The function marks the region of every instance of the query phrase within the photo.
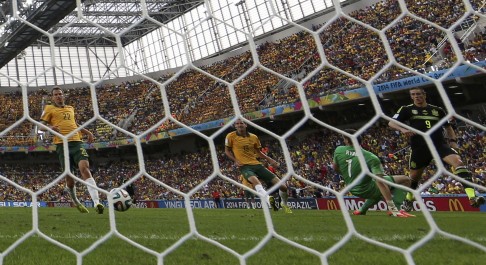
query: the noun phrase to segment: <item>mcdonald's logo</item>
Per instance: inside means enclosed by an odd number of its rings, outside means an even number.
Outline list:
[[[327,209],[330,210],[338,210],[338,208],[334,200],[327,200]]]
[[[464,212],[464,210],[463,206],[459,200],[457,199],[449,199],[449,207],[450,211],[460,211]]]

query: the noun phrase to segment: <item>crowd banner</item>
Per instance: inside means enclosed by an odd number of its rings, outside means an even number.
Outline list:
[[[289,198],[288,203],[289,207],[293,209],[304,209],[308,210],[312,209],[314,210],[318,209],[316,199],[312,198],[301,198],[297,199]]]
[[[432,211],[474,212],[486,212],[486,204],[478,208],[471,207],[468,198],[464,193],[460,195],[432,195],[421,196],[427,210]],[[339,204],[338,200],[333,197],[315,198],[289,198],[288,203],[291,209],[302,210],[339,210],[344,207]],[[134,208],[167,208],[180,209],[185,208],[185,200],[141,200],[132,206]],[[221,200],[225,209],[246,209],[248,206],[244,199],[240,198],[229,198]],[[347,211],[351,211],[358,210],[364,203],[364,199],[352,196],[344,196],[344,206]],[[190,200],[191,208],[204,209],[212,209],[217,208],[213,199],[202,199],[200,200]],[[51,201],[47,202],[41,201],[37,203],[37,207],[74,207],[73,203],[64,201]],[[33,207],[33,203],[28,201],[0,201],[0,207]],[[381,201],[368,210],[372,211],[387,211],[387,204],[383,201]],[[261,209],[262,205],[258,198],[252,208],[256,208]],[[415,201],[413,205],[415,211],[419,211],[420,207],[419,203]],[[93,203],[91,201],[83,203],[89,208],[93,208]],[[103,204],[109,207],[106,200]],[[486,196],[486,194],[482,194],[479,196]]]
[[[223,202],[224,208],[231,209],[241,209],[248,208],[248,204],[246,203],[244,199],[240,199],[234,198],[236,199],[223,199]],[[257,208],[261,208],[261,202],[259,199],[255,199],[255,205],[251,206],[252,207]]]
[[[432,211],[444,211],[465,212],[463,211],[472,212],[478,212],[476,211],[486,212],[486,205],[483,205],[479,208],[475,208],[470,206],[468,197],[463,194],[459,195],[438,195],[434,196],[428,195],[421,196],[427,210]],[[326,197],[317,199],[317,205],[319,210],[340,210],[342,206],[335,197]],[[365,200],[357,197],[350,196],[344,198],[344,201],[346,210],[351,211],[358,210],[363,205]],[[387,211],[387,204],[383,201],[381,201],[368,210],[374,211]],[[414,211],[420,211],[420,205],[416,200],[413,204]]]
[[[159,202],[158,200],[157,208],[185,208],[185,201],[183,200],[160,200]],[[191,200],[191,207],[194,208],[215,208],[214,206],[214,202],[211,200]],[[143,203],[143,201],[136,203],[138,207],[139,203]]]
[[[299,199],[289,198],[288,203],[289,207],[293,209],[307,209],[305,210],[317,209],[316,199],[312,198],[305,198]],[[244,199],[239,198],[236,198],[232,199],[224,199],[223,202],[225,208],[230,209],[242,209],[247,208],[247,204]],[[262,205],[259,199],[255,199],[256,208],[262,209]]]
[[[0,207],[32,207],[33,205],[34,204],[30,201],[0,201]],[[37,203],[37,207],[48,207],[47,203],[42,201],[38,202]]]
[[[63,208],[70,207],[74,207],[74,203],[70,202],[65,202],[53,201],[49,201],[51,202],[47,202],[47,207],[54,207]]]

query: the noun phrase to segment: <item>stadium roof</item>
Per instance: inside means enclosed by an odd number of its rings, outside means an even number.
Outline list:
[[[139,0],[83,0],[81,5],[83,17],[79,19],[75,0],[18,0],[18,9],[20,17],[26,20],[33,25],[54,34],[55,46],[80,46],[84,47],[91,46],[116,46],[115,36],[95,26],[94,22],[113,33],[123,33],[121,37],[122,45],[127,45],[159,27],[153,22],[142,18],[142,8]],[[0,25],[0,67],[2,67],[28,46],[35,44],[40,45],[49,45],[49,38],[26,23],[22,23],[12,16],[12,1],[0,1]],[[152,18],[164,24],[182,15],[192,9],[204,3],[204,0],[146,0],[148,15]],[[134,23],[141,21],[137,26],[131,27]]]
[[[77,19],[77,12],[72,12],[57,24],[51,28],[50,32],[60,31],[55,37],[56,46],[116,46],[116,42],[114,37],[95,26],[90,22],[94,22],[114,33],[119,33],[125,30],[131,26],[136,22],[142,20],[142,8],[139,0],[85,0],[82,14],[85,19]],[[148,15],[152,18],[164,24],[182,15],[192,9],[204,3],[204,0],[146,0]],[[120,37],[123,45],[128,44],[136,40],[159,27],[160,26],[148,20],[144,19],[141,23],[130,29]],[[43,37],[38,41],[48,43],[47,37]]]

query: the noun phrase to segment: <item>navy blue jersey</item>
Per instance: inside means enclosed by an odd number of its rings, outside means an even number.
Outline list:
[[[446,116],[446,112],[440,107],[429,104],[425,107],[419,107],[413,104],[409,104],[411,105],[402,106],[393,117],[396,120],[409,125],[411,127],[423,132],[427,132],[431,128],[439,122]],[[445,143],[443,131],[440,127],[430,135],[431,138],[435,145]],[[414,147],[420,146],[426,144],[422,136],[418,135],[411,136],[411,146]],[[448,122],[444,126],[451,126]]]

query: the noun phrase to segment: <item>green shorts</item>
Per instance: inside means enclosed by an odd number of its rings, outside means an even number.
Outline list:
[[[353,192],[351,189],[351,193],[355,196],[366,199],[378,199],[382,197],[381,191],[380,190],[374,179],[371,179],[373,180],[365,184],[360,184],[354,187],[353,189],[359,187],[360,191],[361,192]],[[384,179],[393,183],[395,183],[393,177],[386,175],[382,177],[384,178]]]
[[[83,146],[83,142],[79,141],[71,141],[73,142],[68,142],[69,154],[69,159],[71,168],[71,172],[74,172],[75,169],[78,168],[78,165],[81,160],[88,160],[89,156],[86,150]],[[63,171],[65,167],[64,158],[63,144],[62,143],[56,145],[56,151],[58,155],[59,160],[61,164],[62,169]]]
[[[259,165],[245,165],[240,167],[240,171],[243,177],[247,180],[248,180],[248,178],[252,176],[256,176],[259,180],[266,183],[268,187],[272,186],[272,181],[276,176],[270,171],[261,164],[257,164]]]

